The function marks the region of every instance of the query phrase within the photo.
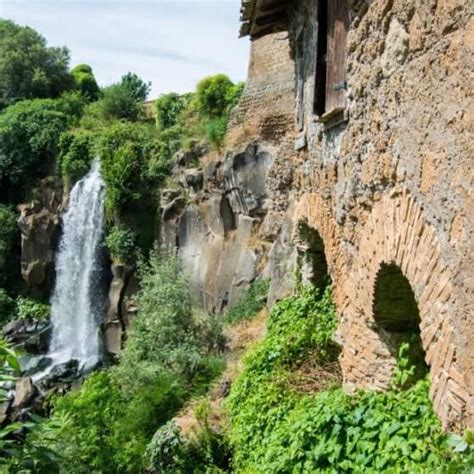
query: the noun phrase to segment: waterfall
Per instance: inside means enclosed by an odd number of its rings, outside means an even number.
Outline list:
[[[56,281],[51,301],[52,336],[49,355],[55,364],[66,362],[72,359],[77,359],[82,367],[91,367],[99,361],[101,351],[99,333],[99,327],[102,308],[100,301],[101,275],[101,261],[104,220],[104,184],[100,174],[99,161],[94,161],[91,169],[85,177],[76,183],[70,194],[68,208],[63,217],[63,230],[56,259]]]

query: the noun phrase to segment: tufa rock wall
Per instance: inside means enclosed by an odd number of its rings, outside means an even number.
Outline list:
[[[174,171],[175,186],[164,190],[162,194],[162,220],[161,239],[164,244],[177,245],[185,268],[190,275],[192,292],[196,300],[209,311],[221,312],[234,303],[242,290],[263,273],[269,277],[268,265],[278,266],[270,259],[272,244],[277,239],[285,217],[292,180],[293,128],[293,93],[294,75],[286,34],[274,34],[251,44],[249,75],[238,109],[233,113],[224,149],[216,152],[202,147],[178,154]]]

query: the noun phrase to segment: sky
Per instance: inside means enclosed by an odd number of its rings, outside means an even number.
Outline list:
[[[71,54],[71,66],[83,63],[91,65],[97,80],[101,86],[113,83],[129,71],[135,72],[145,80],[153,82],[150,98],[156,98],[159,94],[173,91],[179,93],[192,91],[200,78],[221,72],[226,74],[234,81],[245,80],[250,45],[247,38],[238,39],[240,0],[91,0],[87,1],[69,0],[0,0],[0,17],[12,20],[21,25],[31,26],[44,36],[50,46],[67,46]]]

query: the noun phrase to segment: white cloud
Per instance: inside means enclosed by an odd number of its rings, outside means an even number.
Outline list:
[[[50,45],[67,45],[71,52],[71,65],[86,63],[91,65],[98,80],[103,85],[110,84],[129,71],[135,72],[144,79],[152,81],[152,97],[170,91],[183,92],[192,90],[199,79],[206,75],[224,72],[236,81],[245,79],[249,48],[248,39],[238,39],[240,0],[180,0],[174,1],[156,0],[138,1],[122,0],[82,1],[0,0],[0,17],[11,19],[20,24],[33,27],[46,37]]]

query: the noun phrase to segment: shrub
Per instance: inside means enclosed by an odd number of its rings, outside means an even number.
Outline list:
[[[227,118],[222,117],[212,119],[207,123],[206,128],[206,137],[209,142],[217,148],[219,149],[222,147],[227,128]]]
[[[234,86],[231,80],[225,74],[217,74],[217,75],[205,77],[197,84],[195,99],[199,110],[202,115],[209,118],[215,118],[223,116],[228,111],[229,101],[232,95],[230,92]]]
[[[139,78],[136,74],[130,73],[123,76],[119,82],[111,85],[102,89],[102,96],[100,100],[89,106],[88,110],[91,115],[95,116],[100,120],[111,121],[109,120],[120,119],[132,121],[137,121],[142,110],[142,102],[145,100],[151,86]]]
[[[13,21],[0,19],[0,109],[6,106],[23,99],[57,97],[64,91],[72,88],[72,78],[68,71],[69,57],[69,52],[67,48],[48,47],[45,39],[32,28],[16,25]]]
[[[174,93],[170,93],[166,94],[162,94],[155,102],[156,112],[156,117],[157,125],[160,130],[164,130],[177,125],[180,115],[184,108],[187,102],[187,98],[185,95],[181,95]]]
[[[129,89],[123,85],[119,83],[107,87],[102,90],[102,98],[95,105],[98,109],[100,114],[105,120],[118,119],[124,119],[133,121],[137,120],[141,110],[140,103],[135,98]]]
[[[126,263],[134,260],[136,249],[136,243],[137,235],[131,230],[122,228],[118,226],[114,226],[108,233],[105,243],[113,259],[117,262]]]
[[[72,132],[62,133],[59,144],[60,153],[59,160],[59,166],[66,188],[68,188],[78,180],[82,178],[89,171],[93,156],[94,134],[88,131],[79,130]]]
[[[454,456],[449,450],[439,422],[433,412],[429,398],[429,384],[427,380],[420,380],[405,391],[395,390],[384,393],[374,392],[359,392],[351,397],[337,386],[322,387],[319,392],[298,383],[299,369],[310,360],[316,375],[336,359],[337,351],[332,342],[332,335],[336,326],[335,314],[328,288],[319,299],[316,292],[304,287],[301,294],[279,302],[272,311],[265,340],[247,357],[245,370],[232,387],[228,406],[231,416],[231,443],[234,449],[233,468],[240,472],[404,472],[431,472]],[[399,368],[402,372],[408,367],[402,363]]]
[[[145,152],[145,148],[148,137],[146,128],[137,124],[125,123],[114,123],[100,133],[96,141],[97,152],[101,159],[101,172],[106,185],[106,209],[109,214],[120,211],[123,207],[136,203],[147,189],[143,182],[143,175],[146,171],[147,158]]]
[[[269,285],[269,281],[265,279],[260,279],[252,282],[248,288],[240,296],[236,303],[226,312],[225,317],[226,321],[232,323],[245,319],[249,319],[256,315],[259,311],[265,307],[267,300]]]
[[[155,373],[162,371],[170,371],[190,385],[199,373],[209,373],[209,352],[218,348],[221,341],[219,331],[214,330],[214,323],[207,318],[199,318],[193,314],[188,287],[188,279],[181,269],[179,260],[172,250],[162,249],[161,253],[151,255],[148,263],[142,263],[140,268],[141,286],[137,301],[138,313],[129,330],[127,344],[121,355],[118,369],[122,383],[131,387],[139,380],[145,381],[149,378],[153,378]]]
[[[93,74],[92,68],[86,64],[80,64],[72,69],[71,73],[74,80],[75,86],[85,98],[89,101],[94,101],[98,99],[100,91],[99,87]]]
[[[143,81],[136,73],[129,72],[121,77],[120,84],[126,88],[137,102],[141,102],[145,101],[150,91],[151,87],[151,83]]]
[[[241,97],[244,90],[245,84],[244,82],[239,82],[229,89],[226,97],[227,107],[227,111],[230,112],[238,103]]]
[[[19,296],[16,300],[16,317],[20,319],[27,320],[36,320],[49,319],[51,310],[49,305],[34,300],[30,298],[24,297]]]
[[[153,469],[163,474],[170,473],[180,473],[185,471],[187,462],[186,457],[186,448],[185,441],[181,434],[181,430],[173,421],[169,421],[156,431],[147,449],[147,456]]]
[[[6,188],[10,186],[25,186],[34,178],[41,175],[45,170],[49,160],[54,158],[60,136],[68,127],[73,118],[67,115],[64,110],[71,103],[67,100],[36,99],[19,102],[5,110],[0,116],[0,186]]]
[[[147,454],[151,467],[159,473],[177,473],[181,474],[230,472],[230,450],[222,433],[215,431],[209,424],[209,413],[210,407],[208,402],[204,400],[198,404],[195,410],[198,425],[193,427],[192,433],[185,438],[182,434],[180,429],[172,420],[159,428],[154,435],[147,449]]]

